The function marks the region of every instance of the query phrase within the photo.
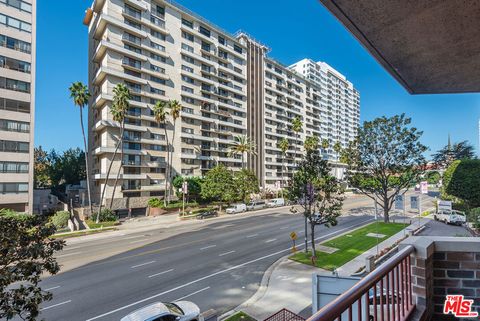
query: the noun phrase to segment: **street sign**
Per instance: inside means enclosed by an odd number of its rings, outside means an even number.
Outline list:
[[[188,194],[188,182],[186,181],[185,180],[182,184],[182,190],[184,194]]]
[[[296,240],[297,239],[297,235],[296,232],[291,232],[290,235],[290,237],[292,240]]]
[[[419,209],[419,196],[410,196],[411,209]]]
[[[440,200],[439,199],[437,203],[438,207],[438,210],[452,210],[452,202],[450,201]]]
[[[402,195],[397,195],[395,198],[395,209],[398,210],[403,210],[404,208],[404,196]]]
[[[428,183],[427,181],[423,181],[421,182],[420,183],[420,193],[423,194],[428,194]]]

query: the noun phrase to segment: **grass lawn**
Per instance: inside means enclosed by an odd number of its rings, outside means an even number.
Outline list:
[[[103,222],[95,223],[95,221],[90,220],[86,220],[86,222],[91,229],[111,227],[119,224],[119,222],[117,221]]]
[[[118,230],[114,227],[108,227],[101,230],[83,230],[79,232],[63,233],[65,234],[57,235],[53,235],[52,238],[57,239],[63,239],[81,236],[87,235],[100,233]]]
[[[385,240],[405,228],[407,225],[400,223],[387,223],[379,222],[377,223],[373,223],[331,240],[320,244],[322,245],[339,249],[335,252],[330,254],[317,251],[316,256],[317,257],[316,266],[328,270],[332,270],[343,265],[373,247],[377,244],[377,238],[366,236],[369,233],[374,233],[386,235],[384,238],[378,238],[379,243]],[[302,252],[298,252],[291,256],[290,259],[305,264],[311,265],[311,257],[310,252],[306,253]]]
[[[245,313],[241,311],[234,314],[228,318],[223,321],[255,321],[257,320],[253,318]]]

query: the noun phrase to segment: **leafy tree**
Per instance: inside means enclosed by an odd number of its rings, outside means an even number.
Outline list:
[[[426,178],[429,184],[435,184],[439,183],[440,179],[441,179],[441,175],[439,172],[435,171],[430,171],[426,173]]]
[[[84,146],[84,152],[87,157],[84,157],[86,172],[86,177],[88,200],[91,214],[93,212],[93,207],[91,199],[90,178],[88,170],[89,169],[88,162],[88,150],[85,132],[83,120],[83,108],[88,105],[89,98],[91,96],[89,92],[88,87],[81,82],[75,82],[69,87],[70,97],[73,101],[75,105],[79,107],[80,122],[83,140]]]
[[[312,256],[315,257],[315,226],[322,224],[328,227],[337,224],[337,218],[341,213],[343,201],[343,189],[340,183],[335,177],[330,174],[330,167],[327,160],[322,159],[319,153],[308,150],[305,158],[299,163],[297,171],[294,175],[290,186],[288,190],[290,199],[294,201],[302,207],[305,221],[309,221],[311,228],[311,238]],[[307,252],[307,237],[305,237],[305,249]],[[292,207],[292,211],[296,213],[295,207]]]
[[[242,168],[245,169],[246,162],[245,161],[245,154],[250,155],[256,155],[256,145],[248,136],[244,135],[239,135],[241,136],[235,136],[234,139],[234,144],[230,149],[229,154],[230,158],[231,156],[240,154],[242,158]]]
[[[39,284],[44,273],[56,274],[60,269],[53,254],[63,248],[64,241],[50,238],[55,232],[55,226],[49,223],[44,216],[21,214],[9,210],[1,209],[0,215],[0,319],[7,320],[18,318],[24,320],[33,321],[37,319],[40,310],[39,306],[42,302],[51,300],[52,294],[42,290]]]
[[[322,139],[321,143],[321,147],[326,150],[327,149],[329,148],[330,144],[328,140],[329,139]]]
[[[41,146],[34,148],[34,186],[36,189],[45,188],[51,188],[52,182],[50,176],[51,168],[51,164],[47,152],[43,150]]]
[[[350,185],[373,200],[383,209],[385,222],[389,222],[389,212],[397,195],[404,194],[413,183],[418,181],[423,171],[425,161],[423,154],[428,148],[419,142],[422,132],[411,126],[411,119],[402,114],[390,118],[384,117],[377,118],[372,121],[367,121],[359,128],[357,137],[341,154],[341,161],[349,165],[347,178]]]
[[[285,184],[284,175],[285,171],[284,170],[284,162],[287,156],[287,152],[290,147],[290,144],[287,138],[284,137],[278,144],[278,146],[281,150],[282,156],[282,176],[281,174],[282,180],[282,196],[283,194],[283,188],[285,188]]]
[[[246,169],[241,169],[243,170],[235,172],[233,177],[235,188],[235,190],[238,195],[238,199],[244,202],[248,202],[251,194],[259,192],[259,185],[258,180],[254,172],[250,170]]]
[[[218,201],[222,203],[228,203],[234,200],[236,194],[234,181],[232,172],[222,165],[219,165],[209,170],[205,176],[202,186],[201,194],[202,198],[207,199]],[[221,205],[220,208],[221,211]]]
[[[480,160],[458,160],[453,162],[446,170],[443,177],[443,190],[448,194],[459,198],[465,201],[470,208],[476,207],[480,207]]]
[[[449,139],[448,144],[434,154],[432,156],[434,163],[441,167],[448,167],[452,162],[456,160],[469,159],[475,159],[474,147],[467,141],[462,141],[457,143],[451,144]]]
[[[78,184],[86,178],[85,159],[85,153],[79,148],[71,148],[60,154],[53,150],[48,154],[48,159],[50,163],[50,169],[49,173],[52,186],[56,187],[67,184]]]
[[[115,86],[113,90],[113,102],[111,110],[113,120],[119,122],[121,127],[120,131],[120,135],[119,142],[121,145],[120,161],[121,159],[120,165],[118,168],[116,176],[113,187],[112,195],[109,208],[112,209],[116,188],[119,180],[120,172],[122,171],[123,167],[124,149],[123,145],[125,128],[125,116],[127,113],[130,106],[129,101],[131,98],[130,92],[127,86],[120,83]],[[108,179],[105,182],[105,186],[107,185]],[[113,156],[112,161],[113,163],[114,158]]]
[[[167,124],[168,112],[166,108],[167,104],[162,101],[157,101],[155,105],[154,105],[152,109],[155,120],[159,125],[163,125],[166,140],[167,144],[167,166],[165,176],[166,177],[165,184],[165,188],[164,205],[166,208],[167,202],[167,196],[169,192],[169,187],[170,182],[169,180],[171,167],[170,160],[170,146],[168,138]]]
[[[177,197],[181,198],[182,194],[178,191],[182,186],[184,181],[188,182],[187,183],[187,193],[186,198],[188,203],[190,199],[192,199],[196,200],[200,197],[203,179],[200,177],[188,177],[176,176],[173,180],[172,184],[174,187],[177,193]]]

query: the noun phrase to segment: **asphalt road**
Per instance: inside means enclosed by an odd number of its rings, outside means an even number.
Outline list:
[[[268,215],[261,215],[233,221],[217,221],[195,231],[182,233],[72,270],[45,279],[42,283],[43,288],[53,293],[53,300],[44,304],[41,317],[47,320],[117,320],[132,311],[155,301],[172,301],[182,299],[190,300],[199,305],[202,311],[212,308],[221,313],[228,311],[249,298],[257,289],[264,272],[273,262],[289,253],[291,242],[288,235],[292,231],[296,231],[299,237],[299,244],[303,236],[303,220],[302,216],[283,213],[273,213]],[[319,240],[326,239],[372,220],[371,216],[358,215],[341,217],[337,226],[331,228],[319,227],[317,234]],[[68,248],[62,255],[73,253],[78,249]]]
[[[70,240],[64,250],[57,255],[59,263],[63,266],[60,274],[42,280],[42,288],[53,293],[53,300],[44,304],[41,317],[47,320],[116,320],[136,309],[157,301],[173,301],[183,299],[193,301],[204,311],[211,308],[223,313],[237,306],[255,293],[264,273],[272,263],[289,253],[291,245],[290,232],[294,231],[298,234],[297,247],[303,249],[304,225],[303,216],[290,214],[288,208],[279,208],[249,214],[235,215],[231,217],[182,224],[171,229],[164,226],[153,226],[139,230],[119,231]],[[344,216],[340,217],[338,226],[329,228],[317,227],[317,241],[325,240],[373,220],[373,209],[373,202],[364,196],[352,195],[344,201]]]

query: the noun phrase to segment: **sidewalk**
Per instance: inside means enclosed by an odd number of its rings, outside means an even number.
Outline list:
[[[225,315],[221,316],[220,320],[238,311],[242,311],[261,321],[284,308],[298,314],[305,314],[305,311],[309,311],[312,301],[312,274],[315,273],[328,275],[332,276],[332,272],[311,266],[291,261],[286,257],[281,259],[274,264],[265,272],[258,290],[251,298],[236,308]],[[377,250],[376,246],[371,249],[336,270],[340,276],[349,276],[364,266],[366,257],[376,253]],[[412,231],[422,226],[428,222],[428,219],[422,218],[415,218],[408,227],[378,245],[379,251],[390,246]]]

